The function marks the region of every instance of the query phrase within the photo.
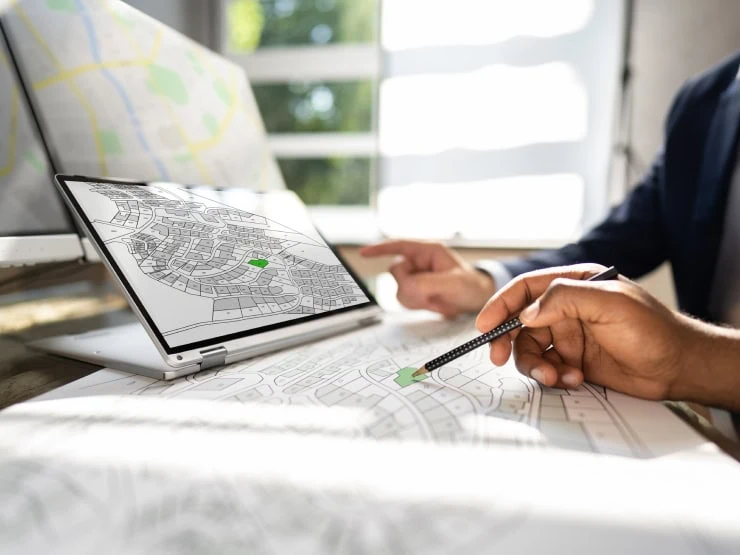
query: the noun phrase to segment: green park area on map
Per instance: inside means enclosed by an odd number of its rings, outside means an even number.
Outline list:
[[[410,385],[415,382],[423,380],[427,378],[429,374],[425,374],[417,377],[413,377],[412,375],[418,368],[407,367],[400,369],[397,373],[397,377],[393,380],[402,387],[406,387]]]
[[[248,264],[261,268],[265,268],[269,263],[267,260],[263,259],[253,259],[248,262]]]

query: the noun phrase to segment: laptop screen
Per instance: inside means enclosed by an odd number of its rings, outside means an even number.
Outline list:
[[[58,180],[63,191],[105,258],[169,354],[242,337],[303,321],[374,304],[369,294],[345,266],[312,225],[301,201],[291,192],[256,193],[241,189],[184,188],[164,183],[139,183],[60,176]]]

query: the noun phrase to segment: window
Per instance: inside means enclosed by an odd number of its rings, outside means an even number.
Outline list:
[[[622,44],[623,3],[588,0],[458,0],[453,4],[439,0],[387,0],[382,4],[382,44],[385,54],[379,106],[380,189],[377,196],[379,225],[385,234],[445,239],[470,243],[494,243],[517,246],[560,244],[579,235],[584,227],[597,221],[607,209],[607,184],[611,133]],[[401,216],[403,206],[418,207]]]
[[[621,58],[625,3],[588,0],[267,0],[231,0],[226,3],[228,54],[246,68],[286,181],[309,205],[331,207],[357,221],[359,205],[373,216],[363,219],[385,235],[442,239],[464,243],[513,246],[546,246],[570,240],[603,215],[608,205],[607,177],[610,159],[611,132]],[[350,226],[340,219],[332,225],[339,233]]]
[[[378,0],[228,0],[226,4],[226,52],[245,67],[287,185],[309,205],[332,206],[369,206],[374,185],[377,145],[375,130],[375,108],[380,64],[377,38]]]

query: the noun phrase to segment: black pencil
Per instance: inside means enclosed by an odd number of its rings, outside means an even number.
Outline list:
[[[411,377],[417,377],[428,373],[470,352],[475,349],[496,339],[520,327],[524,324],[516,317],[483,334],[459,346],[428,362],[413,373]],[[600,273],[590,277],[585,281],[602,281],[612,279],[618,277],[618,270],[613,266]]]

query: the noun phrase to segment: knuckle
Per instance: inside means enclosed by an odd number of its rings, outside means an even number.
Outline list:
[[[606,266],[600,264],[594,263],[582,263],[575,266],[577,270],[590,273],[599,273],[606,270]]]
[[[619,294],[625,291],[623,284],[617,281],[607,281],[600,284],[600,289],[608,293],[615,293]]]
[[[564,295],[568,291],[570,287],[570,283],[566,278],[558,277],[552,281],[546,293],[552,296],[559,296]]]
[[[439,242],[429,242],[424,244],[429,251],[436,254],[443,253],[447,251],[447,247],[443,243]]]
[[[631,284],[616,280],[611,281],[605,281],[600,284],[600,289],[609,295],[610,298],[623,297],[631,296],[630,295],[632,288]]]
[[[395,276],[397,274],[403,270],[403,262],[397,262],[392,264],[389,268],[389,272]]]

